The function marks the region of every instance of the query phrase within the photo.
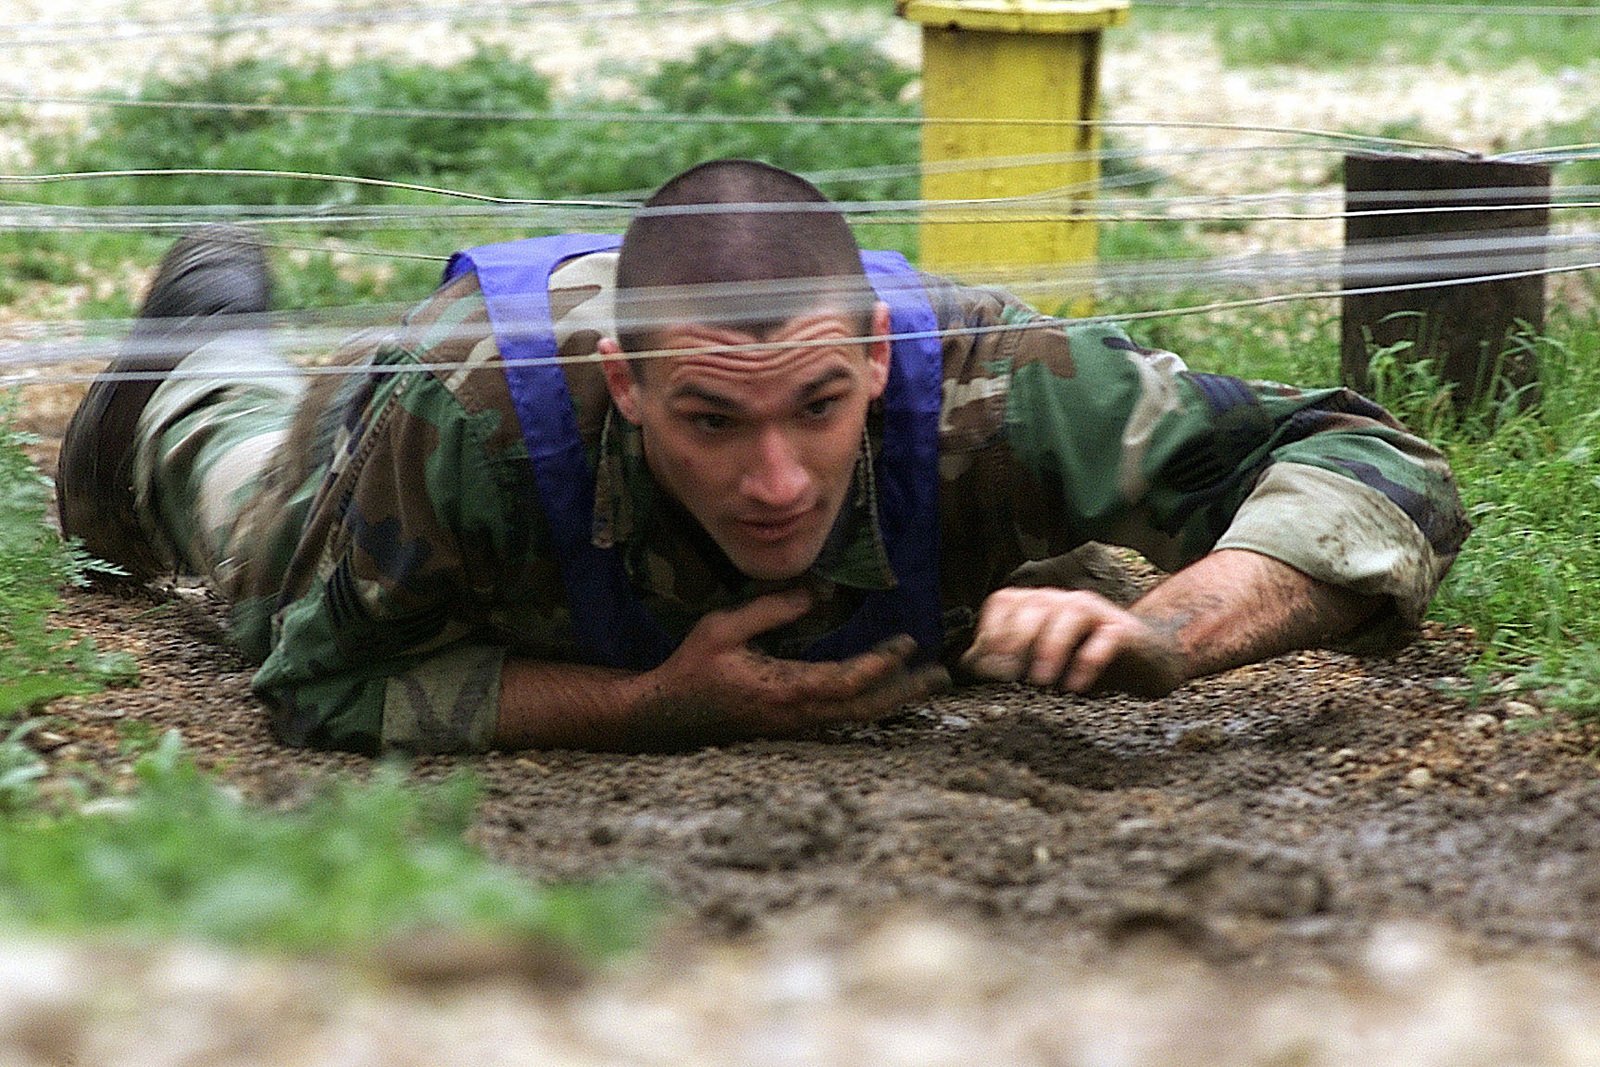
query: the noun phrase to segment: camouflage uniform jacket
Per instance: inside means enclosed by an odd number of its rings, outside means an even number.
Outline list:
[[[1010,328],[1038,320],[1036,312],[1010,296],[927,277],[928,296],[944,329],[944,395],[940,425],[941,585],[949,650],[958,654],[980,604],[1019,565],[1096,541],[1128,546],[1169,571],[1217,547],[1252,548],[1337,585],[1388,598],[1392,608],[1374,631],[1400,635],[1416,624],[1465,535],[1466,525],[1444,458],[1370,402],[1346,390],[1305,391],[1188,371],[1175,355],[1139,348],[1114,326]],[[273,516],[276,532],[232,583],[236,630],[248,650],[265,660],[253,683],[289,743],[360,749],[474,750],[492,741],[504,657],[577,660],[565,594],[477,280],[469,275],[445,285],[390,334],[353,341],[343,358],[384,372],[322,378],[309,394],[254,506]],[[653,480],[644,464],[639,432],[611,407],[597,363],[565,364],[582,436],[596,461],[595,541],[620,548],[634,589],[671,634],[681,636],[702,615],[759,593]],[[853,491],[808,580],[819,596],[813,617],[771,636],[765,647],[784,655],[847,615],[862,591],[892,583],[878,530],[871,480],[871,426]],[[608,329],[614,253],[569,260],[551,279],[552,317],[562,355],[588,355]]]

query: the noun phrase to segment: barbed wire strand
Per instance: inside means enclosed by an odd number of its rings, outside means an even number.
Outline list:
[[[442,186],[360,176],[281,169],[231,168],[133,168],[125,169],[0,175],[0,185],[26,186],[136,178],[200,177],[211,178],[249,178],[338,184],[413,193],[507,207],[560,209],[641,210],[631,203],[607,199],[576,199],[513,197]],[[793,213],[839,211],[847,216],[888,212],[953,215],[976,208],[1002,212],[1015,207],[1019,212],[1037,208],[1043,193],[1030,193],[1023,197],[857,201],[843,200],[818,204],[710,204],[641,209],[653,214]],[[1479,203],[1487,198],[1482,191],[1459,192],[1439,190],[1440,197],[1471,198],[1472,203],[1443,203],[1362,210],[1370,214],[1525,210],[1543,199],[1530,187],[1506,187],[1492,192],[1509,203]],[[1275,217],[1298,220],[1349,217],[1363,212],[1290,213]],[[1552,194],[1548,206],[1561,209],[1594,207],[1592,201],[1570,201]],[[1430,194],[1427,190],[1398,190],[1412,204]],[[1355,196],[1378,199],[1387,194],[1356,192]],[[1249,218],[1270,218],[1275,216],[1253,215]],[[1082,206],[1074,200],[1074,210]]]
[[[201,100],[156,100],[7,91],[0,91],[0,102],[38,106],[51,105],[208,112],[213,111],[275,114],[417,119],[422,120],[592,124],[850,126],[979,126],[997,128],[1067,128],[1197,130],[1258,133],[1380,145],[1470,157],[1473,151],[1430,141],[1281,124],[1246,124],[1192,120],[1078,119],[1036,117],[964,116],[815,115],[780,113],[755,114],[630,111],[568,111],[393,108],[356,105],[327,105]]]
[[[1600,258],[1579,262],[1522,269],[1502,270],[1368,286],[1341,285],[1337,287],[1265,295],[1174,307],[1076,318],[1047,316],[1033,322],[893,335],[896,339],[931,336],[977,336],[1009,329],[1053,327],[1093,323],[1126,323],[1237,310],[1286,303],[1499,282],[1600,269]],[[35,366],[129,354],[127,342],[108,341],[54,346],[59,351],[48,353],[51,344],[36,337],[12,345],[0,344],[0,365]],[[0,388],[13,385],[81,382],[95,379],[93,372],[0,375]],[[717,346],[637,354],[636,359],[707,352],[739,352],[763,348],[761,343]],[[300,368],[308,374],[405,373],[405,368],[345,366],[314,366]],[[170,371],[127,371],[111,374],[111,380],[142,380],[184,376]],[[446,372],[478,365],[470,361],[462,364],[429,364],[411,369],[432,372]],[[553,358],[556,363],[592,360],[593,356]],[[748,295],[749,285],[698,288],[732,289]],[[237,322],[250,326],[249,319],[240,316]],[[816,343],[840,343],[835,339]]]
[[[1114,196],[1117,184],[1074,183],[1010,196],[977,199],[833,200],[832,204],[846,214],[926,214],[979,207],[1024,211],[1050,207],[1081,213],[1090,203],[1103,212],[1132,212],[1186,218],[1198,209],[1235,209],[1238,214],[1207,218],[1249,220],[1263,217],[1263,207],[1276,204],[1302,205],[1293,217],[1318,218],[1345,217],[1352,212],[1372,213],[1443,210],[1510,210],[1546,206],[1554,209],[1587,208],[1600,196],[1600,185],[1442,187],[1409,189],[1283,189],[1260,192]],[[0,224],[24,223],[31,215],[48,224],[66,224],[77,218],[119,220],[135,226],[153,221],[165,224],[186,219],[228,217],[275,224],[357,224],[408,218],[427,220],[539,219],[524,209],[535,208],[558,212],[555,218],[580,217],[603,218],[639,210],[637,200],[613,200],[610,193],[594,199],[502,200],[488,203],[469,193],[470,204],[342,203],[336,205],[215,202],[192,204],[76,204],[0,198]],[[46,176],[46,181],[98,180],[104,172],[83,172],[73,177]],[[1334,200],[1346,204],[1346,209],[1335,214],[1314,206]],[[0,185],[15,177],[17,184],[39,184],[34,176],[0,176]],[[328,176],[305,174],[298,179],[326,180]],[[748,205],[736,205],[733,210],[754,210]]]
[[[1127,209],[1085,211],[1081,201],[1065,201],[1053,209],[1045,203],[951,203],[931,201],[920,207],[910,203],[888,215],[873,214],[882,207],[843,213],[874,225],[926,226],[988,224],[1115,224],[1179,222],[1200,224],[1329,222],[1422,216],[1483,216],[1548,209],[1552,213],[1600,211],[1600,198],[1549,202],[1432,204],[1370,209],[1315,211],[1150,211]],[[44,204],[8,214],[0,208],[0,232],[105,232],[182,231],[204,222],[231,221],[248,228],[360,226],[366,232],[432,230],[440,220],[542,229],[612,229],[641,212],[619,210],[602,214],[539,207],[472,214],[408,212],[349,215],[313,211],[262,218],[218,209],[187,215],[162,215],[158,209],[141,217],[102,218]],[[369,248],[370,254],[409,258],[439,258],[425,253]]]

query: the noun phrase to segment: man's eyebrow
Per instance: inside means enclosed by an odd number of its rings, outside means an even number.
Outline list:
[[[740,407],[736,402],[722,395],[702,388],[692,384],[684,384],[674,389],[669,395],[668,400],[692,400],[714,407],[727,410],[736,410]]]
[[[742,407],[737,402],[720,394],[691,383],[687,383],[673,389],[668,398],[673,401],[686,400],[696,401],[721,410],[738,411]],[[850,378],[847,370],[835,367],[825,371],[816,378],[802,386],[797,392],[797,399],[804,400],[822,392],[839,380]]]
[[[826,389],[840,379],[848,379],[850,375],[844,368],[834,367],[829,369],[807,384],[799,392],[799,396],[803,398],[811,396]]]

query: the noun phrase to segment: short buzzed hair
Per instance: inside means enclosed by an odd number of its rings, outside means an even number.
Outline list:
[[[679,321],[734,328],[758,337],[802,314],[829,310],[859,320],[863,337],[869,330],[875,297],[862,269],[859,248],[842,214],[814,185],[797,175],[762,162],[743,159],[722,159],[697,165],[671,179],[646,201],[626,230],[617,270],[618,342],[627,353],[652,350],[656,330]],[[793,211],[762,206],[795,204]]]

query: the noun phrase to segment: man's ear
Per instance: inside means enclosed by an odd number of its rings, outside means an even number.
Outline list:
[[[891,317],[888,305],[880,301],[875,303],[871,318],[871,335],[873,339],[868,342],[867,353],[871,366],[871,395],[874,400],[883,394],[888,380],[891,356]]]
[[[640,411],[639,381],[630,360],[626,359],[619,344],[613,338],[602,338],[597,345],[597,352],[602,358],[602,365],[606,383],[611,399],[623,416],[636,425],[641,422]]]

